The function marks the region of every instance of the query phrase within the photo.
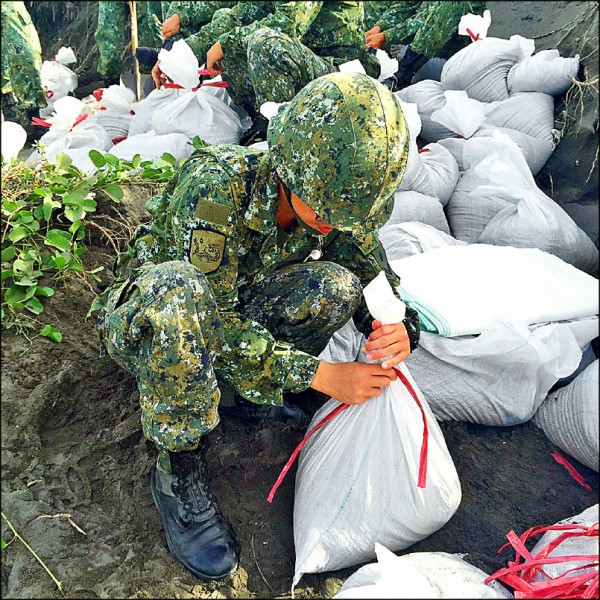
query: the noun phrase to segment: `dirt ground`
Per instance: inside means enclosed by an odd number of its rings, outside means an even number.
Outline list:
[[[48,322],[61,330],[64,337],[59,345],[41,337],[31,341],[2,331],[2,512],[60,580],[66,598],[288,598],[294,568],[293,517],[294,466],[270,505],[266,495],[303,434],[266,426],[252,427],[224,417],[219,427],[206,438],[212,489],[242,544],[241,567],[230,580],[207,585],[192,577],[168,554],[161,524],[150,495],[147,475],[156,455],[154,447],[141,436],[138,396],[134,378],[108,358],[99,358],[97,339],[92,322],[84,319],[95,292],[109,283],[114,254],[108,241],[93,229],[85,257],[88,268],[105,265],[101,284],[73,280],[58,291],[46,311]],[[442,429],[461,480],[463,500],[456,514],[444,528],[404,552],[438,551],[467,553],[466,559],[489,573],[503,566],[513,556],[496,553],[511,528],[518,533],[536,524],[549,524],[582,511],[598,500],[598,474],[571,459],[592,489],[586,492],[550,455],[557,448],[531,423],[501,429],[461,423],[442,423]],[[514,33],[530,37],[563,26],[593,3],[585,2],[489,2],[494,22],[489,34],[505,38]],[[62,594],[24,546],[15,540],[2,554],[0,595],[5,598],[60,598]],[[354,569],[304,576],[295,592],[298,598],[332,597]],[[130,223],[141,221],[142,206],[151,191],[132,187],[119,210]],[[309,410],[315,410],[315,399],[303,394],[298,403]],[[97,213],[120,217],[105,202]],[[13,537],[3,521],[2,539]],[[583,144],[579,151],[593,153],[595,147]]]

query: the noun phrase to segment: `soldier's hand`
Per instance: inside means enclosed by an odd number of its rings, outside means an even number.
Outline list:
[[[152,78],[154,82],[157,89],[158,89],[167,82],[167,76],[161,71],[160,66],[160,61],[157,61],[151,72]]]
[[[338,363],[334,364],[321,361],[310,387],[328,395],[345,404],[361,404],[373,397],[381,396],[383,388],[387,387],[397,376],[393,368],[385,369],[380,365],[369,364],[357,362]]]
[[[368,342],[364,347],[364,351],[369,353],[365,356],[369,360],[387,359],[381,366],[388,369],[397,365],[405,359],[410,353],[410,342],[406,328],[402,322],[395,324],[383,325],[378,320],[374,320],[372,326],[374,331],[369,335]]]
[[[175,13],[165,20],[162,25],[162,36],[165,41],[180,32],[181,24],[179,14]]]
[[[366,47],[381,48],[385,41],[385,37],[383,33],[375,33],[368,37],[366,41]]]
[[[377,34],[382,32],[382,28],[378,25],[376,25],[373,27],[365,33],[365,38],[367,42],[372,35]]]
[[[222,74],[223,68],[220,62],[224,57],[224,53],[221,45],[219,41],[218,41],[208,50],[206,58],[206,67],[214,76]]]

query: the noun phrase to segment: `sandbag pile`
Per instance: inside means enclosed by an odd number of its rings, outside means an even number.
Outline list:
[[[43,61],[40,74],[42,85],[45,89],[47,101],[47,107],[40,109],[40,117],[43,118],[51,115],[55,112],[54,103],[60,99],[75,91],[78,86],[78,78],[75,72],[67,66],[76,63],[77,60],[72,48],[61,47],[52,61]]]

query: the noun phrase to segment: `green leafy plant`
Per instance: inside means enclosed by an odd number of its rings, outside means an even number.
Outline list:
[[[36,318],[43,313],[45,302],[54,295],[55,283],[70,275],[91,276],[98,280],[96,274],[102,267],[85,272],[81,257],[87,250],[83,244],[86,227],[86,217],[97,210],[96,193],[103,190],[114,202],[120,203],[124,196],[122,184],[143,183],[164,184],[170,180],[180,165],[172,155],[166,153],[159,159],[152,161],[141,161],[139,154],[129,161],[93,150],[88,155],[98,170],[90,175],[76,168],[67,154],[59,154],[54,165],[44,160],[36,166],[26,166],[21,160],[2,165],[1,302],[2,326],[26,335],[28,331],[38,329],[38,334],[59,343],[63,335],[56,329]],[[202,142],[196,139],[194,144],[197,148]]]

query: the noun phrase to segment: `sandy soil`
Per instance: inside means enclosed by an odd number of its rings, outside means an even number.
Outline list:
[[[152,503],[147,478],[156,450],[141,436],[135,379],[108,358],[99,358],[95,329],[84,318],[96,290],[108,284],[114,256],[107,240],[96,234],[89,239],[88,268],[105,265],[102,283],[88,286],[78,279],[59,290],[46,312],[49,322],[64,332],[60,346],[40,337],[31,342],[2,331],[2,511],[62,583],[67,598],[288,598],[294,563],[292,510],[295,467],[290,473],[270,506],[265,497],[302,434],[265,426],[250,427],[224,417],[216,431],[206,438],[212,488],[242,543],[241,569],[229,580],[207,585],[193,578],[168,553],[158,515]],[[443,423],[442,428],[462,482],[463,502],[447,526],[406,552],[430,550],[467,553],[467,559],[489,573],[506,564],[510,556],[496,554],[511,528],[519,533],[534,524],[549,524],[578,513],[598,500],[598,474],[572,461],[593,489],[585,491],[550,455],[556,449],[532,423],[499,429],[460,423]],[[593,3],[587,2],[489,2],[494,20],[490,34],[505,37],[515,33],[531,36],[562,27]],[[18,541],[2,552],[1,595],[7,598],[61,598],[61,594],[33,557]],[[298,598],[331,597],[355,568],[336,572],[304,576],[295,592]],[[147,190],[132,188],[120,209],[130,223],[141,221]],[[317,406],[311,395],[303,395],[298,402],[310,411]],[[587,137],[580,139],[580,154],[595,152]],[[597,206],[597,202],[584,205],[586,219]],[[115,214],[106,202],[98,214]],[[3,521],[2,538],[9,541],[11,534]],[[79,532],[69,519],[86,533]]]

